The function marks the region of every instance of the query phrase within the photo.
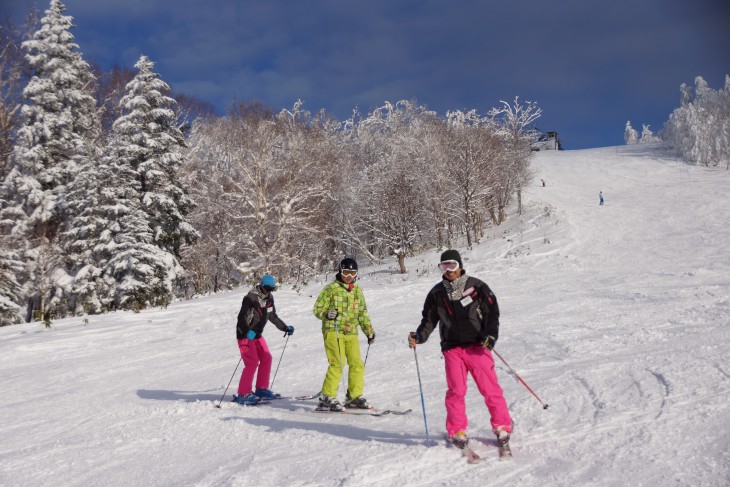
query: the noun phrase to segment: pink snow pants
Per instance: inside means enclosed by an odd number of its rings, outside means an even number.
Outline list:
[[[265,339],[262,337],[257,339],[251,340],[246,339],[238,340],[238,344],[244,366],[239,383],[238,390],[238,395],[244,395],[253,392],[253,379],[258,367],[258,372],[256,382],[256,389],[268,389],[272,362],[272,357]]]
[[[466,348],[454,348],[443,352],[448,390],[445,398],[447,435],[452,436],[459,431],[467,431],[468,425],[465,403],[465,397],[467,390],[467,372],[471,374],[484,400],[491,416],[491,424],[493,431],[500,427],[510,432],[512,423],[502,389],[498,383],[493,358],[491,351],[483,348],[479,343]]]

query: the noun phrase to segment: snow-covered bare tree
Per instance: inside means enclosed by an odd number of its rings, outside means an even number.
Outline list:
[[[730,169],[730,76],[726,75],[724,88],[720,90],[713,90],[702,77],[698,76],[695,80],[694,90],[683,83],[680,89],[680,107],[674,110],[662,131],[662,137],[668,145],[692,163],[708,166],[720,166]]]
[[[156,244],[179,259],[182,246],[192,244],[199,235],[185,219],[193,206],[193,202],[180,183],[180,172],[183,161],[182,149],[184,145],[183,135],[176,125],[176,117],[173,108],[175,100],[165,95],[171,89],[153,70],[154,63],[143,55],[135,65],[139,72],[127,86],[127,94],[121,99],[122,114],[114,123],[113,127],[118,137],[120,157],[136,171],[140,186],[141,201],[148,216]]]
[[[501,137],[502,145],[500,155],[497,159],[498,164],[497,175],[493,185],[495,190],[490,201],[496,204],[498,217],[496,221],[493,205],[491,209],[493,223],[498,224],[506,220],[506,207],[510,202],[513,194],[517,195],[518,213],[522,214],[522,188],[526,186],[533,177],[529,162],[532,155],[531,146],[540,133],[531,128],[542,113],[536,102],[527,101],[523,105],[516,96],[511,105],[505,101],[501,101],[502,107],[490,110],[489,115],[492,129]]]
[[[647,143],[653,143],[657,142],[661,140],[660,138],[655,136],[654,134],[650,129],[649,125],[645,124],[642,124],[642,131],[640,139],[638,143],[644,144]]]
[[[21,47],[22,31],[8,19],[0,25],[0,183],[4,180],[10,168],[10,159],[15,141],[16,134],[21,122],[20,111],[22,104],[22,94],[24,83],[24,75],[27,70]]]
[[[400,272],[406,273],[405,257],[413,252],[417,244],[422,241],[422,232],[428,231],[426,224],[428,199],[423,182],[426,161],[422,149],[422,141],[429,125],[436,117],[435,113],[414,102],[402,100],[394,104],[389,102],[373,111],[358,124],[355,143],[363,156],[358,172],[352,176],[357,183],[353,188],[350,184],[341,193],[341,201],[348,201],[346,205],[352,213],[351,219],[355,223],[347,236],[360,252],[375,257],[392,254],[398,261]],[[352,235],[354,229],[360,236]]]
[[[126,86],[136,76],[136,71],[128,67],[123,67],[114,65],[110,70],[98,73],[98,82],[96,94],[97,104],[101,109],[101,119],[102,127],[105,133],[110,133],[113,124],[122,114],[122,107],[120,103],[121,99],[126,93]]]
[[[466,238],[468,248],[479,241],[480,215],[491,192],[489,184],[493,177],[496,166],[495,161],[500,149],[499,139],[490,125],[484,123],[474,109],[468,112],[452,111],[447,113],[448,123],[446,146],[448,160],[447,173],[455,195],[455,204],[459,208],[458,213]]]
[[[70,30],[73,26],[71,17],[63,15],[66,7],[58,0],[52,0],[33,38],[22,43],[33,75],[24,90],[25,104],[22,108],[22,124],[19,130],[12,166],[3,184],[4,207],[0,212],[0,220],[14,222],[10,232],[13,237],[28,243],[23,256],[30,274],[23,277],[29,302],[29,319],[35,314],[34,309],[41,305],[43,315],[49,312],[62,315],[65,311],[63,305],[64,286],[70,281],[63,267],[57,240],[69,220],[65,199],[66,188],[79,170],[95,152],[100,133],[93,92],[95,80],[89,66],[82,58]],[[32,262],[42,258],[43,262]]]
[[[231,278],[241,280],[270,270],[285,279],[298,274],[311,275],[321,261],[331,183],[339,148],[333,135],[297,103],[291,110],[284,110],[277,115],[265,110],[234,109],[229,117],[208,119],[197,124],[189,141],[191,162],[187,170],[186,181],[190,181],[194,196],[204,202],[190,217],[202,234],[201,242],[184,255],[186,268],[194,262],[199,286],[215,289],[219,286],[228,286]],[[210,269],[206,278],[205,265]]]
[[[637,131],[632,127],[630,121],[627,121],[625,127],[624,136],[625,144],[630,145],[637,144],[639,135]]]

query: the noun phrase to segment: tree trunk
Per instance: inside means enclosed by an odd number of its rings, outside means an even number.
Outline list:
[[[494,210],[494,207],[490,207],[489,210],[490,217],[492,221],[493,225],[497,226],[501,222],[499,222]]]
[[[397,256],[401,274],[406,274],[407,270],[405,264],[405,251],[401,251],[397,253]]]
[[[28,323],[32,322],[33,320],[35,308],[35,301],[34,297],[29,297],[28,300],[27,308],[26,321]]]

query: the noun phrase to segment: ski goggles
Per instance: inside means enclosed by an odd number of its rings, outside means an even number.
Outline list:
[[[454,272],[459,269],[459,264],[457,261],[453,260],[446,260],[448,261],[439,262],[438,267],[442,272]]]
[[[277,287],[275,286],[262,286],[262,289],[269,293],[273,292],[277,290]]]
[[[356,277],[358,273],[358,271],[356,270],[342,270],[340,271],[343,277]]]

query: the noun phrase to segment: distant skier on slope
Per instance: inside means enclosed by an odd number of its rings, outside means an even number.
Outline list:
[[[363,395],[365,370],[360,351],[358,332],[358,325],[367,337],[368,345],[375,341],[375,333],[371,324],[362,290],[356,283],[358,268],[357,262],[351,258],[345,258],[340,263],[336,280],[325,287],[318,296],[313,311],[315,316],[322,321],[322,330],[326,354],[329,364],[324,382],[322,386],[318,410],[341,411],[343,408],[336,397],[344,366],[346,360],[349,367],[347,393],[345,407],[366,409],[370,406]]]
[[[468,442],[465,397],[467,389],[467,372],[471,374],[481,394],[490,413],[492,430],[502,443],[506,444],[512,431],[512,422],[502,390],[498,383],[491,351],[497,341],[499,329],[499,310],[496,298],[487,284],[476,278],[467,276],[459,252],[455,250],[448,250],[442,253],[439,268],[443,273],[441,282],[432,288],[426,297],[420,326],[407,337],[410,348],[427,341],[438,323],[448,389],[445,396],[447,434],[450,441],[459,448],[467,448]]]
[[[244,365],[239,384],[236,402],[243,405],[255,405],[263,399],[272,399],[280,396],[269,389],[269,384],[272,361],[272,356],[262,333],[267,321],[271,322],[279,329],[290,335],[294,333],[294,328],[285,324],[278,316],[275,309],[273,294],[277,287],[277,282],[271,274],[265,274],[256,286],[244,297],[237,321],[236,333],[239,348]],[[253,380],[258,368],[255,390],[253,392]]]
[[[602,192],[603,191],[599,191],[599,205],[604,205],[604,198]]]

